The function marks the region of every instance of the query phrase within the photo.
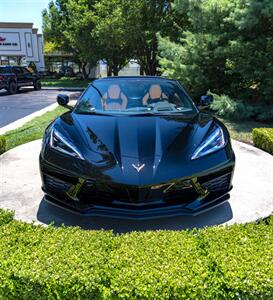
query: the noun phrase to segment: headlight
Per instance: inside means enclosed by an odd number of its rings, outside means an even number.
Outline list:
[[[84,160],[83,156],[82,155],[76,147],[66,138],[57,130],[53,128],[51,131],[50,140],[50,146],[54,149],[58,151],[77,158]]]
[[[224,147],[226,143],[224,135],[222,129],[217,125],[216,125],[208,136],[197,148],[193,154],[191,158],[193,160],[206,155],[210,153],[214,152]]]

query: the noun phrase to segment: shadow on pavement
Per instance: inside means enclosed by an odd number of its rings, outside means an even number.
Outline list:
[[[63,224],[66,226],[78,226],[83,229],[104,230],[112,230],[116,233],[121,233],[135,231],[158,230],[176,230],[198,228],[222,224],[233,218],[233,213],[229,201],[207,212],[194,217],[188,216],[183,216],[140,221],[119,219],[100,217],[93,217],[81,216],[55,206],[42,199],[37,214],[37,219],[44,224],[54,223],[53,225],[57,227]]]

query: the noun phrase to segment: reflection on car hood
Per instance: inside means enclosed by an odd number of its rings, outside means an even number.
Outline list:
[[[190,159],[193,152],[200,143],[208,131],[214,119],[206,114],[186,115],[150,116],[149,117],[139,116],[113,116],[81,115],[73,113],[67,113],[56,121],[55,126],[70,138],[89,162],[99,165],[117,178],[123,178],[124,182],[136,182],[136,175],[141,182],[149,182],[151,178],[162,177],[162,172],[166,173],[166,176],[171,178],[181,172],[178,170],[182,165],[185,168],[193,164]],[[137,168],[143,165],[145,164],[143,171],[137,171]],[[169,168],[173,172],[166,172]]]
[[[181,149],[184,149],[191,145],[193,141],[192,138],[197,127],[201,127],[206,124],[208,120],[203,125],[197,115],[193,115],[155,116],[145,117],[139,116],[133,117],[101,116],[75,115],[73,116],[78,128],[84,136],[91,150],[95,152],[103,152],[108,151],[114,154],[118,161],[124,156],[140,159],[144,157],[160,157],[170,151],[174,152],[178,151],[181,156]]]

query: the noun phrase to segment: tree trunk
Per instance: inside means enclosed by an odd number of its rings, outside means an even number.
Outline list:
[[[88,73],[87,75],[86,69],[87,63],[83,63],[82,66],[82,70],[83,78],[86,79],[88,78]]]
[[[92,68],[90,64],[86,64],[88,65],[88,71],[86,71],[87,77],[88,79],[91,72]]]
[[[112,63],[108,62],[107,67],[107,76],[110,77],[112,76]]]
[[[158,74],[157,69],[157,63],[158,62],[154,61],[151,60],[147,62],[145,66],[143,66],[144,70],[145,70],[145,74],[148,75],[154,76]]]
[[[78,63],[79,73],[82,73],[82,63]]]
[[[119,70],[119,69],[118,65],[113,65],[112,69],[113,71],[114,76],[118,76]]]

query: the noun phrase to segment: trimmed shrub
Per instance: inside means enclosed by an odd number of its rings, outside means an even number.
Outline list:
[[[4,136],[0,136],[0,155],[4,153],[6,150],[6,140]]]
[[[14,212],[10,211],[4,210],[0,208],[0,226],[6,224],[7,224],[12,221],[14,216]]]
[[[234,225],[186,231],[157,231],[137,232],[115,235],[110,231],[89,231],[78,228],[63,227],[59,228],[39,226],[10,220],[10,213],[0,211],[0,220],[9,220],[2,224],[0,232],[0,299],[188,299],[273,299],[273,271],[272,267],[273,249],[273,217],[264,222],[258,224]]]
[[[265,122],[273,120],[273,105],[250,104],[245,102],[241,100],[232,100],[229,96],[225,95],[220,95],[209,93],[209,94],[214,96],[214,100],[210,107],[211,109],[215,111],[218,116],[227,118],[235,120],[250,120],[263,121]]]
[[[273,128],[254,128],[252,132],[254,145],[259,148],[273,155]]]

